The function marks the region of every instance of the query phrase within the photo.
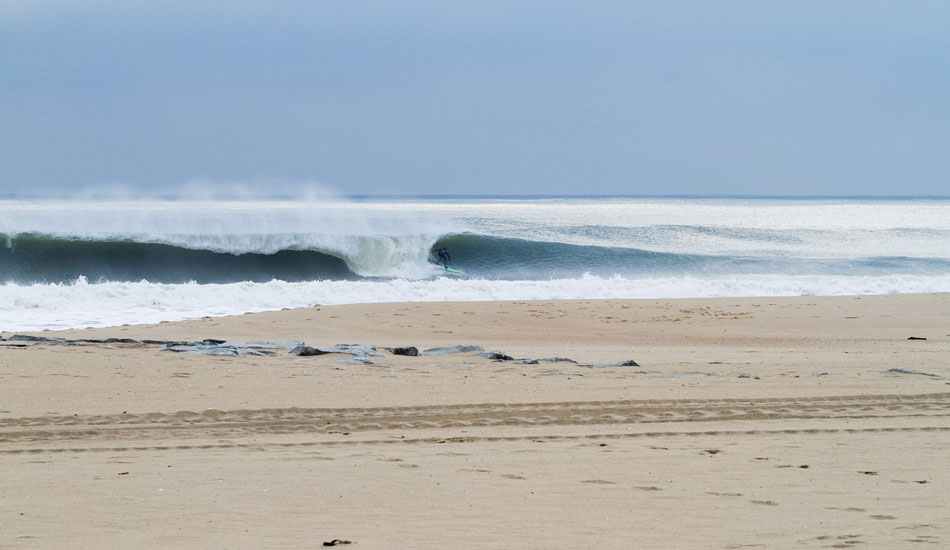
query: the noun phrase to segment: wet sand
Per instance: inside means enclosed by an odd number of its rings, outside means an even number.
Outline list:
[[[320,307],[173,323],[37,334],[48,338],[300,342],[324,348],[343,343],[378,346],[372,364],[353,364],[349,355],[296,356],[276,347],[270,356],[215,356],[172,352],[157,344],[0,341],[0,526],[0,548],[311,548],[336,539],[353,541],[360,548],[567,548],[942,547],[950,542],[950,295],[895,296],[382,304]],[[420,349],[473,344],[520,359],[569,358],[577,363],[496,361],[469,353],[419,357],[393,356],[385,347],[414,346]],[[640,366],[602,366],[631,360]]]

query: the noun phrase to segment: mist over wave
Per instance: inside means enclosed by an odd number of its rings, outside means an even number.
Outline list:
[[[454,224],[440,215],[419,216],[412,212],[349,202],[146,202],[0,201],[0,244],[5,244],[0,265],[0,280],[26,282],[62,282],[83,276],[90,280],[150,280],[164,282],[226,282],[269,279],[310,280],[353,276],[419,278],[436,274],[428,261],[430,245]],[[294,267],[291,260],[297,260],[302,264]]]
[[[950,201],[634,199],[410,199],[354,201],[330,197],[309,201],[0,201],[0,331],[152,322],[322,304],[393,301],[703,297],[950,292]],[[449,277],[434,264],[433,249],[448,248],[452,267],[462,271]]]

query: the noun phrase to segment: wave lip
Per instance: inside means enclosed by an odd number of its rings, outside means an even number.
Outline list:
[[[0,257],[0,280],[69,281],[81,274],[91,280],[158,280],[170,282],[193,279],[208,282],[269,279],[306,280],[363,277],[426,277],[434,273],[427,260],[428,250],[441,233],[454,225],[440,212],[428,212],[393,204],[370,204],[335,201],[187,202],[163,201],[118,202],[66,201],[0,201],[0,246],[7,245]],[[225,254],[240,257],[238,263]],[[169,264],[165,269],[159,263],[159,259]]]
[[[203,283],[223,283],[243,281],[265,282],[270,280],[299,281],[329,279],[346,280],[367,277],[398,277],[414,279],[430,277],[437,273],[428,260],[430,245],[437,237],[423,234],[378,236],[285,234],[166,235],[82,236],[19,233],[14,235],[0,234],[0,242],[7,246],[0,248],[0,280],[22,283],[39,282],[69,282],[81,276],[93,281],[149,281],[167,283],[195,281]]]

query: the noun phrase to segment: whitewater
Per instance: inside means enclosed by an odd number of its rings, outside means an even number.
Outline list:
[[[411,198],[327,199],[292,201],[182,201],[0,200],[0,332],[76,328],[157,322],[331,304],[382,302],[828,295],[950,292],[950,199],[815,198],[662,198],[640,197],[584,198]],[[435,266],[432,250],[447,247],[458,276]]]

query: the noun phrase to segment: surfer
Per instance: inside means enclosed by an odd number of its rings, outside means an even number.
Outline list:
[[[452,260],[451,259],[448,252],[446,248],[441,248],[434,251],[438,257],[437,265],[441,262],[444,268],[448,269],[447,263]]]

